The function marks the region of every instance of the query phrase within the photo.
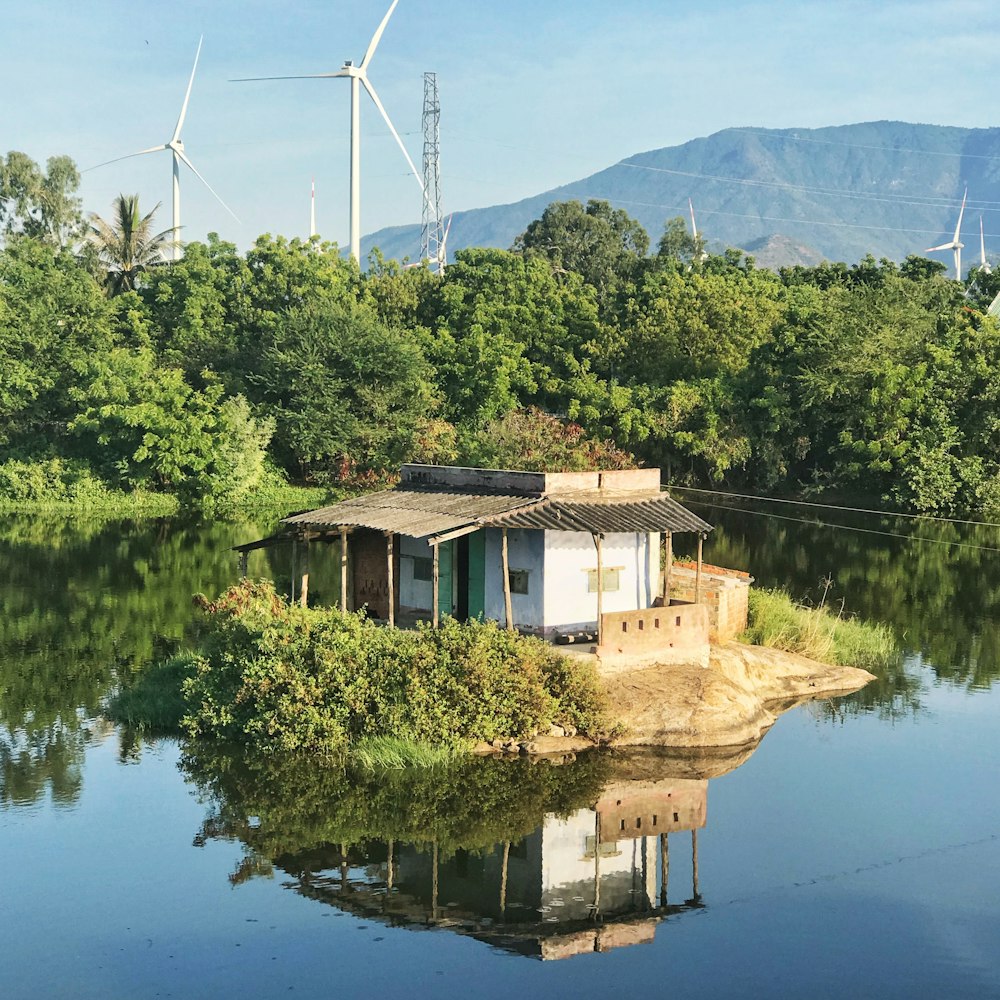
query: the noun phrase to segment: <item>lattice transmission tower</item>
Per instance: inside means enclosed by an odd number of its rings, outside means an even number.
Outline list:
[[[446,236],[441,204],[440,171],[440,104],[436,73],[424,72],[423,129],[423,160],[422,164],[424,189],[421,238],[421,259],[430,260],[432,269],[438,272],[442,271],[446,263]]]

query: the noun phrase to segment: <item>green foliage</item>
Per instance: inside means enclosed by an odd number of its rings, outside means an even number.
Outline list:
[[[825,605],[811,607],[795,604],[786,591],[754,588],[750,590],[750,602],[748,628],[741,638],[746,642],[790,651],[824,662],[881,670],[898,663],[900,651],[891,629],[886,624],[865,622],[835,614]]]
[[[44,171],[24,153],[11,150],[6,158],[0,157],[0,232],[35,238],[57,248],[66,247],[81,233],[83,226],[80,200],[76,195],[80,180],[79,170],[68,156],[49,157]]]
[[[476,467],[559,472],[574,471],[625,469],[636,467],[634,458],[611,443],[589,438],[579,425],[563,421],[536,408],[512,411],[466,435],[460,443],[459,462],[464,465]]]
[[[505,631],[492,622],[459,623],[447,618],[438,630],[423,624],[414,632],[381,628],[362,615],[288,606],[269,584],[244,581],[213,602],[203,602],[209,614],[208,631],[192,677],[183,684],[189,711],[183,723],[191,735],[236,741],[270,751],[339,751],[358,741],[382,736],[459,749],[473,741],[525,736],[558,719],[572,719],[578,728],[598,734],[605,726],[597,681],[580,665],[566,663],[548,644]]]
[[[161,262],[163,253],[175,243],[173,230],[153,233],[153,217],[159,207],[159,202],[145,217],[140,212],[138,194],[129,196],[122,194],[113,201],[114,217],[110,222],[95,214],[91,214],[91,225],[87,240],[96,251],[99,261],[107,270],[107,282],[111,294],[116,295],[135,289],[142,275],[152,266]]]

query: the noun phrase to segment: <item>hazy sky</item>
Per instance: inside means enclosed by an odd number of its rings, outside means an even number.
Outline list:
[[[605,0],[401,0],[370,68],[370,77],[418,166],[421,152],[422,73],[437,71],[442,104],[442,186],[446,211],[512,201],[588,175],[633,153],[678,143],[731,126],[808,127],[881,119],[991,127],[1000,60],[1000,28],[995,5],[981,0],[794,0],[787,2]],[[347,243],[349,85],[345,79],[230,84],[232,77],[337,71],[346,58],[359,61],[390,0],[8,0],[4,4],[0,90],[0,150],[21,149],[38,160],[69,153],[82,168],[170,139],[200,35],[206,36],[183,137],[190,159],[239,216],[238,225],[187,170],[182,175],[184,239],[202,239],[211,229],[245,247],[261,232],[308,235],[310,177],[316,177],[318,228],[323,236]],[[362,96],[362,232],[420,220],[420,192],[373,104]],[[158,217],[166,229],[170,216],[170,156],[165,152],[123,161],[83,175],[85,208],[106,214],[118,192],[139,192],[143,205],[163,204]]]

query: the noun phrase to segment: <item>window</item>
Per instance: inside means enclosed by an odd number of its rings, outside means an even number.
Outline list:
[[[611,567],[603,569],[603,585],[601,589],[604,593],[611,592],[616,592],[620,590],[620,575],[624,567]],[[588,593],[596,593],[598,588],[597,585],[597,568],[587,570],[588,580]]]
[[[416,581],[425,581],[432,582],[433,578],[433,562],[432,558],[422,557],[413,557],[413,579]]]
[[[529,593],[529,570],[509,569],[509,585],[511,594],[523,594],[525,595]]]

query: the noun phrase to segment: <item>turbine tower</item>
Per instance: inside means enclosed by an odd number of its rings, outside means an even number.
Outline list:
[[[440,104],[436,73],[424,72],[423,131],[423,182],[424,194],[423,203],[420,260],[429,260],[439,274],[445,267],[446,240],[441,204],[440,175]]]
[[[927,249],[925,252],[932,252],[950,250],[954,251],[954,258],[956,273],[956,280],[962,281],[961,268],[961,251],[964,245],[960,240],[960,232],[967,196],[967,187],[966,187],[961,206],[958,220],[952,240],[947,243]]]
[[[986,258],[984,237],[983,222],[982,215],[980,218],[980,238],[981,260],[980,270],[982,274],[991,275],[991,268]]]
[[[392,0],[391,5],[375,32],[359,66],[348,60],[338,72],[255,78],[241,78],[231,82],[243,82],[264,80],[349,78],[351,84],[350,169],[350,254],[360,264],[360,91],[363,86],[384,120],[407,162],[422,191],[423,185],[419,173],[367,75],[368,68],[390,18],[400,0]]]
[[[180,206],[180,167],[181,161],[192,171],[233,218],[239,223],[238,218],[198,171],[186,154],[181,135],[182,128],[185,120],[203,40],[202,35],[199,41],[193,66],[178,119],[172,135],[168,142],[107,161],[88,169],[93,169],[136,156],[170,150],[172,158],[172,214],[173,254],[174,260],[179,260],[181,256],[180,231],[181,227]]]

